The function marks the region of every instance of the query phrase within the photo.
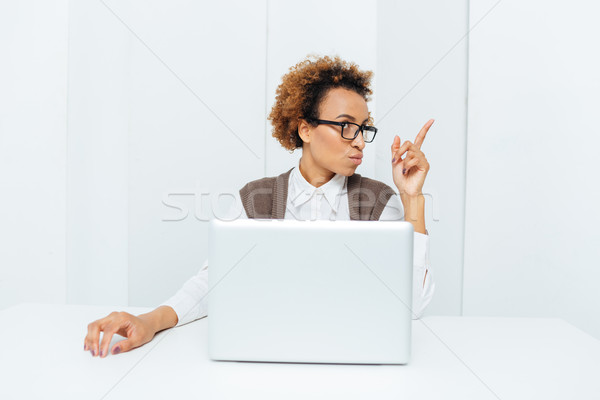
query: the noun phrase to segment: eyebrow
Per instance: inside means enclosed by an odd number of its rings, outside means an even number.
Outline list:
[[[348,114],[340,114],[340,115],[335,118],[338,119],[336,118],[346,117],[354,121],[355,119],[354,117]],[[368,121],[368,118],[364,120],[363,123]]]

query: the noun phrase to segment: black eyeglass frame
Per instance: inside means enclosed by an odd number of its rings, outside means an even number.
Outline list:
[[[339,122],[341,121],[334,121],[318,119],[308,118],[305,120],[315,122],[319,124],[323,124],[336,125],[341,127],[341,135],[343,139],[349,140],[353,140],[357,137],[359,133],[363,133],[363,140],[367,143],[371,143],[375,138],[378,130],[376,127],[368,125],[361,125],[347,121]],[[357,126],[358,128],[351,139],[343,136],[344,128],[345,124],[349,124]],[[366,130],[373,132],[373,136],[371,140],[367,141],[364,136],[363,130]]]

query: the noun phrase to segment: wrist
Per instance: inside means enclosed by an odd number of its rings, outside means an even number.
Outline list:
[[[139,315],[138,317],[148,322],[152,330],[156,333],[165,329],[170,328],[176,325],[178,321],[178,317],[172,308],[168,306],[161,306],[148,313]]]
[[[415,232],[426,234],[425,221],[425,198],[421,192],[417,193],[407,193],[405,192],[400,194],[400,195],[404,210],[404,220],[412,224]]]
[[[424,210],[425,197],[421,192],[417,193],[408,193],[400,193],[400,198],[403,205],[404,209],[423,208]]]
[[[150,327],[151,331],[155,334],[159,331],[159,324],[158,319],[156,314],[153,313],[157,310],[147,313],[138,315],[138,319],[139,318],[145,322]]]
[[[404,199],[408,200],[413,199],[424,198],[423,194],[421,191],[411,192],[403,191],[399,191],[400,198],[403,200]]]

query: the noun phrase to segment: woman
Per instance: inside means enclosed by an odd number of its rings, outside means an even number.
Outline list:
[[[413,318],[417,318],[431,299],[435,286],[427,267],[428,253],[428,237],[425,227],[422,188],[429,169],[429,163],[420,148],[433,121],[428,121],[412,143],[395,136],[391,145],[391,163],[394,183],[400,195],[400,200],[386,184],[355,174],[356,167],[361,164],[365,143],[373,140],[376,133],[367,105],[372,72],[359,70],[355,64],[344,62],[338,58],[322,57],[313,60],[309,57],[290,69],[277,90],[277,98],[269,117],[274,128],[273,135],[287,150],[302,148],[302,156],[298,166],[276,177],[264,178],[249,183],[240,190],[244,212],[240,212],[242,218],[339,219],[399,220],[405,218],[413,224],[415,234],[414,245]],[[208,279],[208,266],[205,261],[198,274],[188,280],[179,292],[151,312],[137,316],[122,312],[114,312],[103,318],[89,324],[83,348],[95,356],[106,357],[112,337],[115,333],[128,338],[112,346],[112,354],[129,351],[150,341],[157,332],[206,316]],[[273,201],[255,201],[254,189],[275,188],[284,200],[278,208]],[[365,206],[365,202],[352,196],[356,187],[383,195],[375,197],[381,204],[371,202]],[[104,334],[100,344],[98,339],[102,330]]]

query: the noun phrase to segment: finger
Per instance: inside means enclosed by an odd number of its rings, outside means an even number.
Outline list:
[[[413,152],[409,151],[406,156],[404,160],[402,173],[405,174],[416,164],[418,164],[418,159],[419,161],[418,155],[417,155]]]
[[[395,134],[391,147],[392,154],[393,153],[400,147],[401,141],[399,136]]]
[[[395,135],[391,147],[392,163],[393,163],[398,159],[395,157],[396,153],[400,147],[401,141],[399,136],[397,135]]]
[[[410,149],[413,144],[409,141],[405,141],[396,152],[394,156],[397,164],[398,161],[402,161],[402,155]]]
[[[417,167],[419,170],[423,170],[428,171],[429,169],[429,165],[426,158],[423,156],[415,156],[415,157],[405,164],[405,168],[407,172],[408,171],[413,168]]]
[[[407,152],[405,157],[404,160],[404,166],[408,165],[408,163],[414,159],[416,157],[414,153],[410,152]]]
[[[413,158],[409,161],[404,163],[403,173],[408,173],[411,169],[412,168],[418,166],[420,161],[417,157]]]
[[[98,344],[100,332],[102,328],[103,323],[103,319],[101,319],[88,324],[88,333],[86,337],[87,345],[93,357],[94,356],[98,355]]]
[[[420,148],[424,140],[429,129],[434,122],[434,119],[430,119],[422,128],[418,134],[415,140],[415,145],[419,148]]]
[[[114,355],[126,352],[138,346],[136,342],[130,338],[126,339],[116,343],[113,347],[111,353]]]
[[[119,326],[112,324],[105,327],[102,340],[100,346],[100,351],[99,355],[102,359],[108,355],[108,348],[112,339],[113,335],[118,331],[119,327]]]

